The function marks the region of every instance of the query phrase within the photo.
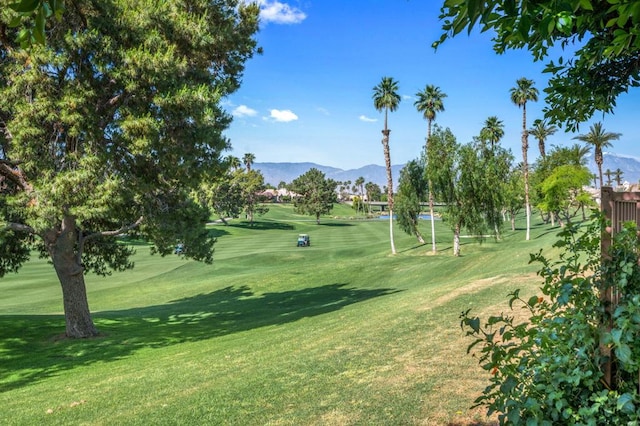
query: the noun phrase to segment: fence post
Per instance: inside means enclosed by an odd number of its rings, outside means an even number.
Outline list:
[[[602,230],[601,237],[601,257],[603,260],[609,257],[608,253],[615,233],[622,229],[623,224],[630,221],[635,222],[637,228],[640,228],[640,192],[614,192],[612,187],[601,187],[601,209],[608,223],[605,229]],[[613,325],[612,315],[616,308],[619,302],[620,296],[618,289],[613,286],[608,286],[601,296],[607,317],[603,326],[609,332]],[[617,386],[616,381],[616,373],[615,354],[608,347],[601,345],[601,353],[609,358],[603,366],[604,379],[610,388],[614,390]],[[640,389],[640,372],[638,378],[638,385]]]

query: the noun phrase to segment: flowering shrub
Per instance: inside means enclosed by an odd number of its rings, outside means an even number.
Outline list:
[[[600,238],[604,219],[591,220],[584,233],[576,224],[569,224],[558,234],[560,238],[554,245],[562,250],[558,260],[552,261],[542,256],[542,251],[531,255],[531,262],[539,262],[542,266],[538,273],[544,280],[540,290],[542,294],[524,299],[518,289],[509,294],[510,315],[491,316],[484,321],[466,311],[461,314],[461,327],[474,339],[466,352],[477,352],[481,367],[489,373],[489,383],[473,407],[486,406],[489,414],[497,413],[501,424],[551,425],[564,424],[609,425],[637,425],[640,420],[640,396],[638,392],[640,353],[640,268],[638,264],[638,239],[635,226],[627,226],[615,236],[607,259],[602,259],[600,253]],[[603,366],[608,359],[608,351],[602,351],[606,346],[614,355],[615,379],[611,385],[604,380]],[[620,291],[619,304],[614,307],[607,306],[600,294],[613,285]],[[515,310],[518,306],[526,311],[525,315],[517,315]]]

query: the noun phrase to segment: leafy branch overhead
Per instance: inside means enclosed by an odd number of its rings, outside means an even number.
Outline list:
[[[64,11],[64,0],[22,0],[15,3],[9,4],[9,8],[15,12],[15,15],[9,23],[9,27],[14,28],[24,26],[18,33],[16,40],[23,48],[30,46],[35,43],[41,44],[45,44],[45,39],[46,20],[52,17],[60,20]]]
[[[560,47],[571,52],[575,49],[573,56],[557,58],[548,62],[544,71],[552,75],[545,90],[547,106],[544,111],[551,124],[564,125],[569,129],[575,131],[580,123],[588,120],[598,111],[605,113],[612,112],[616,105],[616,100],[619,95],[640,84],[640,62],[637,57],[640,52],[640,41],[638,29],[640,22],[640,2],[613,0],[608,1],[576,0],[554,1],[512,0],[446,0],[441,9],[442,35],[433,45],[436,49],[447,39],[455,36],[465,30],[470,32],[476,27],[483,31],[494,31],[494,49],[499,55],[510,49],[528,49],[536,61],[548,58],[551,47]]]

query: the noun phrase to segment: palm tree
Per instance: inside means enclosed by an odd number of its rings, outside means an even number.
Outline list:
[[[362,210],[364,215],[364,206],[365,208],[364,201],[364,185],[365,181],[364,177],[361,176],[356,179],[354,183],[356,188],[357,188],[359,194],[360,194]]]
[[[425,154],[431,135],[431,129],[432,123],[435,119],[437,113],[444,111],[443,99],[448,96],[439,90],[441,88],[431,85],[427,85],[423,91],[416,93],[417,100],[414,104],[418,111],[422,113],[428,124],[427,129],[427,136],[425,144]],[[429,191],[429,202],[431,222],[432,252],[435,253],[437,249],[436,247],[435,232],[434,207],[434,200],[433,193],[431,190],[432,184],[428,181]]]
[[[591,147],[579,144],[575,144],[567,149],[569,153],[574,165],[579,166],[584,166],[587,164],[588,160],[587,156],[590,154]]]
[[[491,144],[491,150],[493,151],[495,144],[497,144],[504,135],[504,123],[495,116],[491,116],[486,119],[484,126],[481,130],[480,136],[483,141],[489,141]]]
[[[526,78],[521,78],[516,81],[516,87],[510,89],[510,93],[511,101],[523,110],[522,129],[522,150],[523,172],[525,195],[526,225],[526,240],[530,240],[530,231],[531,211],[529,197],[529,178],[527,157],[528,143],[528,133],[526,123],[526,103],[529,101],[537,101],[539,92],[533,85],[534,81]]]
[[[397,92],[399,83],[390,77],[383,77],[380,83],[373,88],[374,93],[373,96],[374,106],[378,112],[384,111],[384,128],[382,131],[383,136],[382,141],[387,177],[387,188],[390,223],[390,241],[392,254],[396,254],[396,251],[393,236],[393,186],[389,144],[388,113],[389,111],[393,112],[397,109],[401,99]]]
[[[603,157],[602,149],[607,148],[612,146],[611,141],[620,139],[621,133],[608,132],[604,131],[601,121],[592,125],[589,133],[576,136],[575,139],[585,142],[594,147],[594,158],[598,168],[600,187],[604,186],[603,185],[602,171]]]
[[[613,173],[610,169],[607,169],[604,173],[604,174],[607,178],[607,182],[606,184],[607,186],[611,186],[612,182],[611,177]],[[601,186],[602,188],[602,184],[601,182]]]
[[[617,168],[614,172],[614,179],[617,185],[617,186],[621,186],[624,173],[623,172],[620,168]]]
[[[240,160],[238,157],[232,156],[228,156],[227,158],[226,156],[227,165],[228,163],[229,167],[235,170],[239,169],[241,164]]]
[[[253,163],[255,159],[255,155],[251,153],[245,153],[243,157],[243,162],[245,165],[248,173],[249,172],[251,171],[251,166]]]
[[[545,158],[546,154],[545,149],[545,143],[547,138],[552,135],[557,131],[557,127],[553,125],[548,125],[544,120],[536,119],[533,123],[533,128],[529,129],[529,133],[535,137],[538,141],[539,150],[542,158]]]

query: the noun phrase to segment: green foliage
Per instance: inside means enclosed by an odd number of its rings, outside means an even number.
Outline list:
[[[378,185],[372,182],[367,182],[365,185],[366,195],[367,193],[367,199],[369,202],[372,201],[381,201],[382,191]]]
[[[519,167],[512,167],[506,175],[503,186],[504,206],[505,211],[509,214],[510,218],[512,231],[515,231],[515,218],[522,209],[524,205],[524,194],[522,190],[524,183],[524,179],[522,169]]]
[[[331,179],[327,179],[321,171],[315,168],[312,168],[304,174],[295,179],[290,185],[290,189],[300,195],[294,201],[294,207],[297,213],[314,215],[318,224],[320,221],[320,215],[327,214],[333,209],[333,203],[337,202],[337,195],[336,191],[337,183]]]
[[[155,241],[159,253],[170,253],[177,240],[191,236],[189,255],[210,260],[212,248],[204,230],[206,211],[200,211],[191,197],[190,189],[197,188],[204,174],[218,169],[221,153],[229,146],[222,133],[231,120],[219,104],[223,96],[237,89],[245,61],[254,54],[256,42],[251,38],[257,29],[257,7],[201,2],[182,7],[177,3],[115,1],[83,2],[65,12],[65,19],[50,28],[46,46],[38,45],[26,53],[10,45],[2,45],[0,92],[5,100],[0,109],[3,130],[0,134],[0,179],[16,182],[11,190],[0,190],[7,200],[0,208],[3,220],[13,224],[28,226],[39,237],[59,226],[64,217],[73,217],[82,237],[122,229],[144,219],[136,234]],[[91,256],[103,256],[106,263],[113,262],[112,249],[97,250],[99,238],[92,238],[75,248],[88,250],[95,243]],[[55,2],[30,2],[37,8]],[[166,220],[179,220],[180,228],[170,224]],[[194,220],[181,217],[186,212],[193,214]],[[99,265],[98,257],[84,265]],[[128,264],[124,256],[120,265]]]
[[[46,20],[54,16],[58,22],[61,20],[63,12],[65,11],[64,0],[22,0],[18,2],[9,4],[9,7],[14,13],[8,27],[16,28],[20,28],[15,41],[25,48],[29,47],[35,44],[44,44],[46,40]]]
[[[258,28],[259,5],[237,1],[211,2],[207,1],[171,2],[107,0],[76,2],[47,33],[47,44],[37,44],[25,52],[12,40],[20,36],[8,13],[1,14],[3,38],[0,48],[0,154],[0,233],[0,253],[11,249],[15,255],[0,266],[0,274],[18,268],[27,258],[22,254],[34,248],[50,258],[61,282],[67,318],[82,319],[80,328],[67,321],[67,334],[77,338],[97,334],[91,329],[84,283],[81,273],[95,272],[101,274],[132,267],[131,251],[118,245],[113,237],[126,233],[153,242],[155,254],[168,255],[179,241],[187,246],[186,257],[211,262],[214,240],[205,227],[211,213],[193,197],[203,180],[220,171],[222,153],[230,147],[223,133],[232,119],[220,105],[223,98],[238,89],[246,61],[257,51],[254,36]],[[26,6],[35,8],[37,15],[54,1],[22,1],[19,13],[29,13]],[[82,312],[68,314],[71,308]]]
[[[474,0],[465,1],[445,0],[440,15],[443,33],[438,41],[434,42],[435,47],[466,29],[470,32],[476,26],[482,31],[495,30],[494,49],[500,54],[509,49],[528,49],[537,61],[547,57],[551,47],[558,45],[563,48],[578,46],[572,58],[551,60],[544,71],[552,75],[545,90],[547,107],[544,112],[551,124],[565,125],[574,132],[581,123],[587,121],[596,111],[611,112],[615,106],[617,96],[630,88],[640,86],[640,66],[637,61],[640,44],[640,39],[637,29],[640,22],[640,6],[634,1],[551,0],[537,1],[532,0],[512,1],[492,0],[488,1]]]
[[[603,220],[592,220],[585,233],[577,225],[570,223],[558,234],[561,239],[553,245],[564,250],[557,261],[549,260],[540,253],[531,255],[531,261],[541,263],[539,274],[544,280],[540,296],[522,297],[518,289],[511,293],[509,303],[513,313],[491,316],[484,321],[463,311],[460,324],[474,340],[468,347],[468,352],[478,352],[480,366],[489,373],[489,383],[475,405],[488,407],[488,414],[499,413],[500,424],[550,425],[555,424],[635,424],[639,421],[638,364],[640,357],[640,307],[640,267],[638,263],[638,239],[634,225],[617,234],[609,257],[602,260],[600,253],[600,238]],[[600,346],[608,345],[615,352],[619,375],[615,391],[604,382],[602,366],[607,359]],[[614,285],[621,293],[620,303],[611,316],[613,325],[609,331],[605,328],[607,313],[600,295]]]
[[[456,236],[463,227],[477,235],[482,235],[488,231],[497,236],[502,223],[501,211],[506,202],[505,194],[504,176],[508,174],[512,159],[510,152],[492,143],[490,147],[481,141],[460,146],[451,131],[436,126],[428,145],[426,174],[437,199],[447,204],[443,218],[448,221]],[[454,255],[456,250],[454,241]]]
[[[551,174],[541,183],[540,188],[543,197],[538,206],[542,211],[554,213],[567,220],[576,215],[569,210],[572,208],[577,209],[586,203],[590,207],[596,207],[592,201],[590,195],[581,188],[590,184],[591,178],[591,172],[585,166],[571,165],[562,165],[555,168]]]
[[[424,161],[420,160],[411,160],[401,170],[398,189],[395,199],[395,212],[397,216],[397,222],[406,234],[419,236],[418,223],[418,218],[421,211],[421,207],[420,203],[426,200],[428,192],[428,182],[426,178]]]
[[[397,93],[399,89],[399,83],[391,77],[383,77],[380,83],[373,88],[374,92],[372,97],[374,102],[374,107],[379,111],[385,111],[385,117],[387,111],[394,112],[398,107],[402,97]]]
[[[365,205],[364,201],[363,201],[362,197],[358,196],[354,196],[352,200],[352,209],[356,211],[356,213],[362,211],[364,211]]]

